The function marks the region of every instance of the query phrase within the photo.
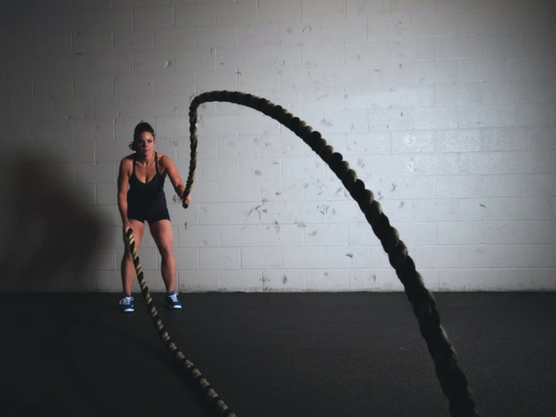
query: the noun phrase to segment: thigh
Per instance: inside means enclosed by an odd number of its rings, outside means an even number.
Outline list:
[[[164,250],[171,250],[173,245],[173,229],[170,220],[163,219],[150,224],[149,226],[151,234],[161,252]]]
[[[144,233],[144,227],[145,229],[144,223],[138,220],[134,219],[128,219],[132,227],[133,235],[137,251],[139,251]],[[129,242],[128,238],[126,234],[123,235],[126,251],[129,251]]]

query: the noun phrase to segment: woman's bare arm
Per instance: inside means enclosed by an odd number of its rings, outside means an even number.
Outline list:
[[[189,204],[191,199],[189,195],[184,199],[183,194],[185,190],[185,185],[173,161],[167,156],[163,155],[160,161],[163,169],[167,174],[173,186],[176,193],[184,203]]]

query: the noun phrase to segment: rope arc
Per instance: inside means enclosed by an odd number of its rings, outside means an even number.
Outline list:
[[[190,194],[196,176],[198,139],[197,126],[197,110],[200,105],[207,102],[227,102],[252,108],[276,120],[301,138],[329,166],[357,203],[388,256],[389,261],[396,273],[412,306],[414,314],[417,318],[420,332],[426,343],[435,366],[436,374],[443,392],[448,399],[451,417],[478,417],[475,407],[475,403],[469,390],[467,379],[457,363],[457,355],[440,323],[440,315],[436,308],[436,303],[433,295],[425,286],[421,276],[417,271],[413,259],[409,256],[407,247],[400,238],[397,230],[391,226],[388,217],[383,213],[380,203],[374,198],[374,194],[364,184],[340,153],[334,151],[318,131],[314,130],[302,120],[294,116],[282,107],[272,103],[266,99],[236,91],[221,90],[205,92],[194,97],[189,107],[190,135],[190,162],[184,197]]]

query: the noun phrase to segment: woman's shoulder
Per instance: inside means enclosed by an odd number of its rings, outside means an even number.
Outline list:
[[[168,156],[164,154],[158,153],[157,152],[158,162],[161,166],[165,166],[169,164],[173,163],[172,159]]]
[[[120,165],[123,167],[131,167],[133,163],[134,157],[135,159],[135,154],[131,154],[126,156],[121,160]]]

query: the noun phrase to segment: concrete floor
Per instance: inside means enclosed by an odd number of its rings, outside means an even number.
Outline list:
[[[449,416],[447,399],[441,392],[429,355],[405,295],[400,293],[329,293],[273,294],[211,293],[180,295],[185,307],[182,311],[168,311],[162,307],[162,294],[154,294],[155,302],[166,327],[178,347],[199,369],[237,417]],[[120,314],[117,294],[39,294],[23,295],[0,293],[0,312],[2,319],[2,342],[0,346],[0,413],[3,417],[22,416],[174,416],[203,417],[211,415],[197,392],[178,369],[155,331],[140,295],[136,294],[136,313]],[[516,416],[551,417],[556,415],[556,293],[435,293],[444,328],[460,357],[458,363],[467,376],[480,416],[499,417]]]

